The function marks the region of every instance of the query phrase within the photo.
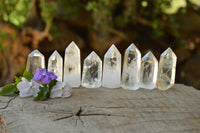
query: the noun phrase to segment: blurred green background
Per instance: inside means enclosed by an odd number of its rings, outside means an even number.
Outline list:
[[[34,49],[38,49],[46,56],[46,60],[55,49],[59,51],[63,57],[65,49],[71,41],[75,41],[81,50],[81,54],[82,60],[94,49],[102,59],[104,54],[109,47],[114,43],[123,55],[125,49],[133,42],[135,43],[143,55],[149,50],[150,50],[154,53],[158,60],[160,55],[166,48],[171,47],[175,52],[178,58],[177,67],[176,82],[191,85],[200,90],[200,4],[200,0],[0,0],[0,82],[0,86],[12,82],[14,76],[22,73],[26,64],[27,55]]]

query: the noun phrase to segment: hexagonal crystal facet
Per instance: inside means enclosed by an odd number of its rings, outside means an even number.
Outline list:
[[[163,52],[160,57],[158,73],[157,80],[157,85],[158,89],[162,90],[166,90],[170,88],[174,85],[175,80],[175,76],[176,66],[177,58],[175,54],[171,49],[172,48],[169,48]]]
[[[109,49],[104,56],[104,60],[103,73],[102,85],[103,87],[112,88],[117,88],[121,86],[121,55],[117,48],[116,49],[115,45],[112,45]]]
[[[43,54],[41,53],[36,49],[37,50],[32,51],[28,56],[26,68],[27,71],[33,74],[35,74],[37,68],[45,68],[45,58]]]
[[[76,44],[72,41],[66,49],[65,52],[64,70],[64,82],[68,83],[70,86],[75,87],[79,87],[81,82],[81,65],[80,50]]]
[[[121,86],[125,89],[135,90],[139,89],[140,85],[140,75],[141,59],[141,54],[140,52],[134,44],[132,43],[125,51],[124,55],[124,59],[123,68],[122,77]]]
[[[49,57],[48,64],[48,71],[52,71],[53,72],[57,75],[57,79],[58,81],[62,81],[63,69],[63,59],[57,51],[55,50],[51,56]]]
[[[83,67],[82,80],[82,86],[86,87],[87,88],[97,88],[101,86],[102,70],[102,62],[98,55],[93,51],[93,52],[86,57],[84,61]]]
[[[140,74],[141,80],[140,78],[141,82],[141,87],[147,89],[154,89],[156,86],[157,76],[158,66],[158,62],[156,58],[152,53],[153,52],[149,52],[142,58],[141,69],[141,76]]]

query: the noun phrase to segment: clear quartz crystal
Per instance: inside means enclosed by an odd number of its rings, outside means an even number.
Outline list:
[[[140,78],[141,82],[141,88],[150,89],[154,89],[156,86],[157,77],[158,67],[158,62],[156,58],[153,54],[152,52],[148,52],[142,59],[141,68],[141,76],[140,74],[141,80]]]
[[[134,44],[133,43],[125,50],[124,57],[123,69],[121,85],[124,89],[136,90],[139,89],[140,85],[140,75],[141,59],[141,54],[140,52]]]
[[[36,49],[37,50],[32,51],[28,56],[26,68],[27,71],[33,74],[35,74],[37,68],[45,68],[45,58],[43,54],[41,53]]]
[[[73,40],[66,49],[65,52],[64,70],[64,82],[65,82],[71,86],[74,87],[79,87],[81,82],[81,65],[80,50]]]
[[[84,61],[83,67],[82,80],[82,86],[86,87],[87,88],[97,88],[101,86],[102,70],[102,62],[98,55],[93,51],[93,52],[86,57]]]
[[[158,89],[162,90],[166,90],[170,88],[174,85],[175,80],[175,76],[176,66],[177,58],[175,54],[171,49],[172,48],[169,48],[163,52],[160,57],[158,73],[157,80],[157,85]]]
[[[62,81],[63,69],[63,59],[57,51],[55,50],[51,56],[49,57],[48,64],[48,71],[50,71],[54,72],[57,77],[58,82],[59,81]]]
[[[103,73],[102,85],[103,87],[112,88],[117,88],[121,86],[121,55],[117,48],[116,49],[115,45],[112,45],[109,49],[104,56],[104,60]]]

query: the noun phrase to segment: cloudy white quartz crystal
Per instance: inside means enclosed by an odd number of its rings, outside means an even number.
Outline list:
[[[54,98],[61,97],[63,98],[71,96],[72,89],[70,85],[66,84],[65,82],[57,81],[55,87],[54,85],[51,91],[50,98]]]
[[[35,74],[37,68],[45,68],[45,58],[43,54],[41,53],[36,49],[37,50],[32,51],[28,56],[26,68],[27,71],[33,74]]]
[[[124,89],[135,90],[139,89],[140,85],[140,75],[141,59],[141,54],[140,52],[134,44],[133,43],[125,50],[124,57],[123,70],[122,74],[121,85]]]
[[[117,88],[121,86],[121,55],[117,48],[116,49],[115,45],[112,45],[108,50],[104,56],[103,74],[102,85],[103,87],[110,88]]]
[[[81,65],[80,50],[73,40],[65,50],[65,54],[64,69],[64,82],[68,83],[70,86],[75,87],[79,87],[81,83]]]
[[[36,82],[32,80],[29,82],[26,78],[22,77],[22,81],[20,81],[17,85],[18,90],[20,91],[19,95],[21,96],[19,97],[27,97],[32,96],[36,97],[38,92],[40,91],[39,88],[40,87],[39,83]]]
[[[157,85],[158,89],[163,90],[167,90],[173,86],[175,81],[175,76],[176,66],[177,58],[175,54],[172,50],[173,49],[169,48],[163,52],[160,57],[158,73],[157,80]]]
[[[101,86],[102,70],[102,62],[98,55],[93,51],[94,52],[92,52],[85,58],[83,66],[82,81],[82,86],[88,88],[97,88]]]
[[[54,73],[57,77],[58,82],[59,81],[62,81],[63,69],[63,59],[57,51],[55,50],[51,56],[49,57],[48,64],[48,71],[50,71],[54,72]]]
[[[141,68],[141,76],[140,74],[141,80],[140,78],[141,82],[141,88],[150,89],[154,89],[156,86],[157,77],[158,67],[158,62],[156,58],[153,54],[152,52],[148,52],[142,59]]]

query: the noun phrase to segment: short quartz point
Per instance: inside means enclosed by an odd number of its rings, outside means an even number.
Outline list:
[[[37,73],[36,72],[36,69],[39,68],[45,68],[45,58],[43,54],[41,53],[36,49],[37,50],[32,51],[28,56],[26,68],[27,71],[33,74]]]
[[[167,90],[173,86],[175,81],[175,76],[176,66],[177,58],[175,54],[171,49],[172,48],[169,48],[163,52],[160,57],[158,73],[157,80],[157,85],[158,89],[163,90]]]
[[[62,81],[63,69],[63,59],[57,51],[55,50],[51,56],[49,57],[48,64],[48,71],[50,71],[54,72],[57,77],[58,82],[59,81]]]
[[[65,82],[71,86],[74,87],[79,87],[81,83],[81,63],[80,50],[73,40],[66,49],[65,52],[64,70],[64,82]]]
[[[82,86],[88,88],[97,88],[101,86],[102,70],[102,62],[98,55],[93,51],[92,53],[85,58],[83,66],[82,81]]]
[[[150,89],[154,89],[156,86],[157,77],[158,67],[158,62],[156,58],[153,54],[152,52],[148,52],[142,59],[141,68],[141,76],[140,74],[141,80],[140,78],[141,82],[141,88]]]
[[[122,74],[122,78],[121,85],[124,89],[135,90],[139,89],[140,85],[140,75],[141,59],[141,54],[140,52],[134,44],[133,43],[125,50],[124,57],[123,70]]]
[[[117,88],[121,86],[121,55],[117,48],[116,49],[115,45],[112,45],[109,49],[104,56],[103,74],[102,85],[103,87],[110,88]]]

